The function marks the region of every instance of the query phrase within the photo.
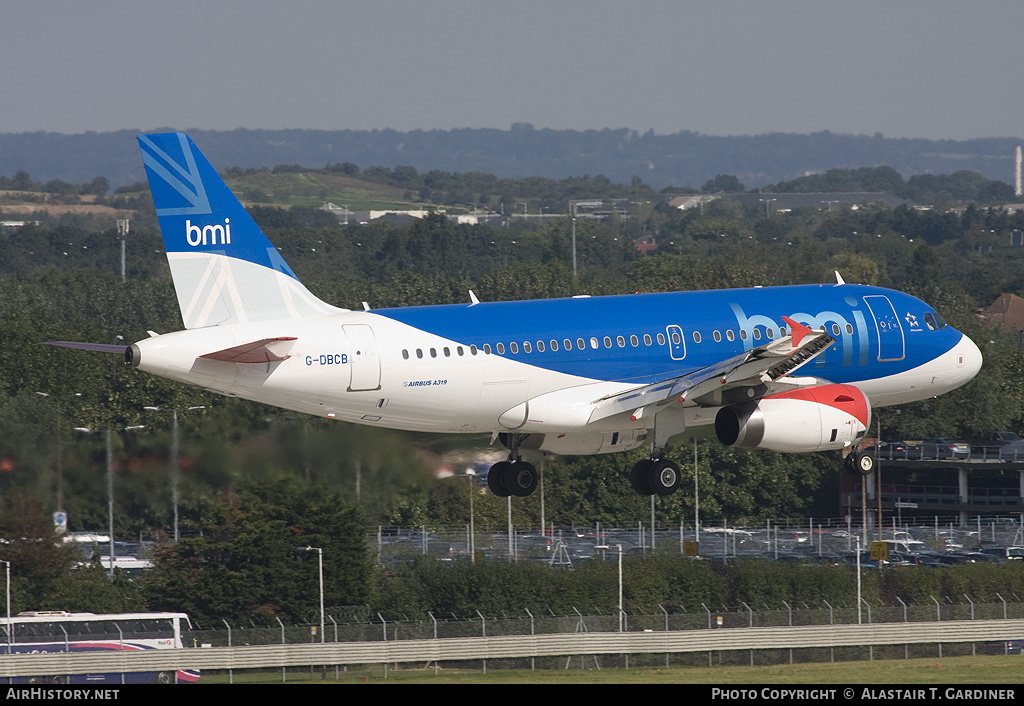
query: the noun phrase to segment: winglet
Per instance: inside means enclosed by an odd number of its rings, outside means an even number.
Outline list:
[[[479,300],[473,291],[474,290],[469,289],[469,294],[471,301],[471,305],[475,305],[480,303]]]
[[[834,271],[834,272],[836,279],[836,283],[837,285],[841,285],[846,284],[844,280],[838,271]]]
[[[791,335],[792,345],[794,349],[798,348],[803,338],[813,331],[808,327],[795,321],[787,316],[783,316],[782,319],[791,327]]]

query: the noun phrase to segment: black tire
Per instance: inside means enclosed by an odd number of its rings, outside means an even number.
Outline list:
[[[488,487],[492,494],[498,497],[508,497],[512,494],[504,485],[504,479],[506,471],[506,467],[510,467],[511,463],[504,461],[492,465],[488,472],[487,481]]]
[[[522,497],[529,496],[536,489],[538,482],[538,475],[536,469],[532,464],[521,460],[512,463],[504,470],[502,480],[505,487],[513,496]]]
[[[643,460],[634,465],[630,473],[630,482],[632,487],[635,492],[641,495],[652,495],[653,491],[649,483],[649,471],[655,462],[649,460]]]
[[[864,476],[870,475],[875,469],[875,458],[870,454],[866,454],[854,451],[847,456],[846,462],[848,470],[852,473]]]
[[[676,463],[666,459],[660,459],[652,463],[647,473],[648,485],[654,494],[665,496],[670,495],[678,489],[681,479],[680,469]]]

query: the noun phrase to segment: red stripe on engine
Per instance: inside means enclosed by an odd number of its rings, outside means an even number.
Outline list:
[[[835,408],[853,416],[867,428],[869,421],[869,404],[862,391],[852,385],[840,384],[830,384],[793,390],[770,396],[770,399],[790,399],[801,400]]]

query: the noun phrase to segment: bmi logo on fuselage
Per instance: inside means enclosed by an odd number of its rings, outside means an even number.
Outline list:
[[[231,244],[231,240],[230,219],[224,218],[224,224],[208,225],[201,226],[191,224],[190,220],[186,220],[186,239],[189,245],[194,247],[219,244],[224,245]]]

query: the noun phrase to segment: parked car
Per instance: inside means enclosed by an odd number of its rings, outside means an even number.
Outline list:
[[[987,432],[978,440],[971,443],[971,452],[972,456],[986,458],[998,455],[1003,447],[1014,442],[1022,441],[1020,436],[1014,432],[1006,431]]]
[[[893,441],[879,443],[879,457],[884,459],[895,460],[916,460],[921,458],[921,447],[909,444],[903,441]]]
[[[1010,640],[991,642],[986,644],[986,651],[990,654],[1024,654],[1024,639]]]
[[[992,555],[1003,560],[1024,560],[1024,547],[1016,546],[990,546],[983,547],[978,550],[981,553]]]
[[[998,452],[999,460],[1007,462],[1024,462],[1024,440],[1017,440],[1009,443],[999,448]]]
[[[965,443],[953,441],[944,437],[936,437],[924,440],[921,445],[922,458],[929,459],[965,459],[970,457],[971,451],[970,446]]]

